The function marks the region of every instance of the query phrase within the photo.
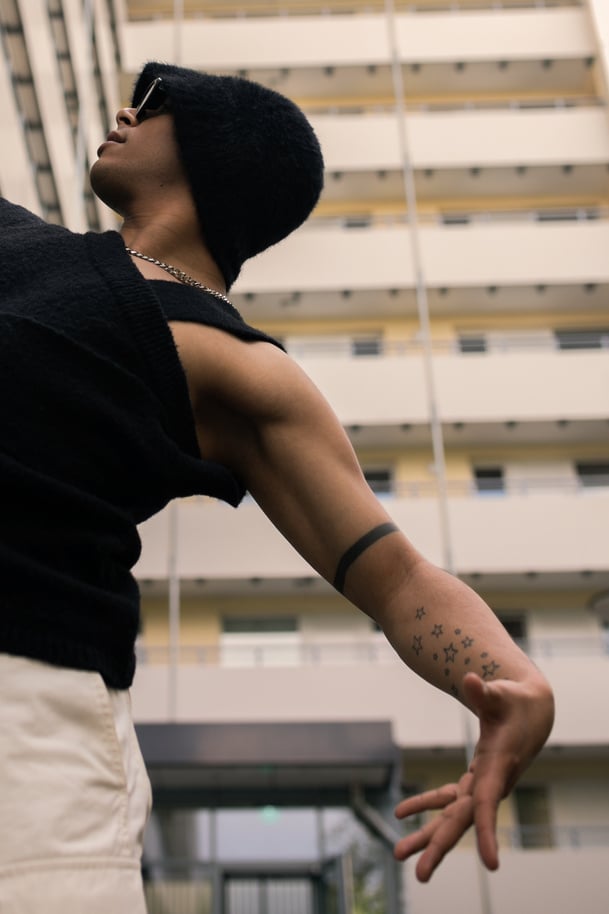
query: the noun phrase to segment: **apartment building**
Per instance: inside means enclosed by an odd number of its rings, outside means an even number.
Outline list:
[[[0,0],[5,154],[0,162],[0,191],[73,230],[113,228],[117,222],[87,190],[86,173],[112,115],[145,59],[163,59],[213,72],[245,75],[286,93],[307,111],[324,149],[327,170],[324,194],[311,220],[288,239],[246,265],[231,297],[247,321],[278,336],[331,402],[353,443],[370,484],[395,520],[424,553],[477,589],[554,685],[559,713],[550,743],[500,810],[501,870],[489,877],[480,871],[471,839],[451,853],[429,885],[418,885],[411,865],[393,864],[389,846],[399,831],[390,807],[405,792],[431,787],[459,775],[475,739],[475,721],[454,700],[428,687],[401,664],[373,624],[324,583],[279,535],[250,498],[234,509],[201,497],[177,502],[141,528],[143,551],[137,571],[144,602],[133,705],[157,800],[145,857],[150,912],[221,914],[430,914],[448,907],[457,914],[605,912],[609,890],[609,525],[609,4],[603,0],[183,0]]]

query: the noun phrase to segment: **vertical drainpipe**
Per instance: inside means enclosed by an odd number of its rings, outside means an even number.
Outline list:
[[[168,677],[168,698],[167,707],[169,720],[174,723],[177,719],[179,646],[180,642],[180,583],[178,558],[179,538],[179,526],[178,503],[174,499],[167,508],[168,514],[168,601],[169,623],[169,654]]]
[[[394,0],[385,0],[386,15],[393,85],[408,228],[415,282],[417,309],[421,335],[426,396],[430,423],[434,469],[437,485],[442,555],[442,565],[450,574],[455,574],[448,508],[445,458],[442,428],[438,412],[433,363],[429,307],[424,269],[421,253],[414,174],[409,148],[403,79],[396,32]]]
[[[180,582],[178,556],[179,540],[178,536],[179,528],[178,503],[174,500],[168,506],[168,600],[169,626],[169,658],[168,681],[168,719],[173,722],[177,721],[179,648],[180,644]],[[181,41],[182,37],[183,11],[183,0],[173,0],[174,47],[174,63],[179,65],[182,57]]]
[[[438,412],[431,339],[430,315],[425,275],[421,252],[414,173],[409,143],[403,79],[397,34],[394,0],[385,0],[385,7],[399,143],[412,262],[415,275],[417,310],[421,332],[426,393],[430,422],[434,467],[437,485],[443,568],[450,573],[456,575],[448,506],[444,441],[440,417]],[[492,904],[487,871],[477,856],[480,908],[481,914],[492,914]],[[468,765],[474,753],[474,741],[468,713],[464,707],[463,711],[466,758]]]
[[[183,28],[184,6],[183,0],[173,0],[173,17],[174,23],[173,40],[174,44],[173,51],[173,61],[175,65],[180,65],[182,61],[182,46]]]
[[[82,210],[83,226],[87,229],[88,223],[86,209],[83,205],[83,198],[86,176],[88,126],[87,119],[88,94],[85,88],[84,93],[78,93],[79,102],[75,157],[75,192],[77,200],[76,211]],[[84,0],[82,11],[83,33],[86,45],[93,43],[93,0]],[[91,46],[91,60],[94,51]],[[77,80],[78,71],[75,67]]]

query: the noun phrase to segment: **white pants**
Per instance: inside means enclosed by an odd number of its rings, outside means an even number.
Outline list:
[[[0,914],[142,914],[146,912],[140,868],[143,831],[150,810],[151,790],[132,723],[129,692],[108,690],[99,674],[61,668],[0,653]]]

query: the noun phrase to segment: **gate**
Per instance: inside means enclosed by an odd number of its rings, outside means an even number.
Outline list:
[[[351,891],[348,860],[341,857],[327,862],[320,868],[273,869],[266,871],[247,869],[227,869],[222,873],[221,914],[352,914]]]

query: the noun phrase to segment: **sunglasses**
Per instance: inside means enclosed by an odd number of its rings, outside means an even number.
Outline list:
[[[168,96],[162,85],[163,82],[161,77],[156,77],[148,87],[135,111],[135,117],[139,123],[147,118],[162,113],[170,108]]]

